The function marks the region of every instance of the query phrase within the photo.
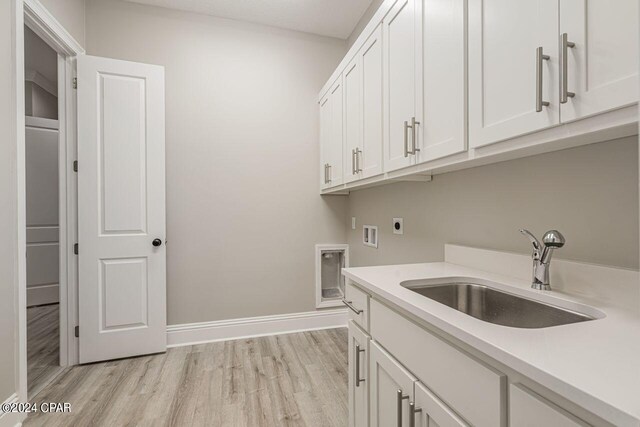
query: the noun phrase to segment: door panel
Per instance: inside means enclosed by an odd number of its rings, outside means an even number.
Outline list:
[[[363,135],[359,166],[362,170],[362,176],[366,178],[383,173],[382,162],[383,138],[383,64],[382,29],[380,25],[364,44],[361,51],[362,85],[363,102],[362,113],[362,123]]]
[[[618,0],[612,8],[612,2],[604,0],[561,0],[560,5],[560,34],[567,33],[568,40],[574,43],[575,47],[567,49],[567,68],[568,73],[567,90],[576,94],[561,106],[561,120],[565,122],[628,105],[638,101],[638,22],[639,6],[637,0]]]
[[[385,84],[386,103],[385,122],[385,172],[408,166],[413,163],[413,157],[405,155],[405,134],[404,122],[416,116],[416,69],[417,65],[416,48],[416,4],[417,0],[399,0],[395,6],[391,9],[383,21],[383,34],[385,46],[385,74],[384,78]]]
[[[81,55],[78,59],[78,198],[80,363],[166,351],[166,254],[164,245],[152,246],[153,239],[165,240],[164,75],[163,67]]]
[[[358,327],[354,321],[349,321],[349,348],[348,346],[349,357],[349,427],[367,427],[369,416],[368,411],[369,389],[369,376],[368,372],[369,352],[369,337]],[[356,386],[356,375],[360,380]]]
[[[362,110],[362,69],[359,52],[354,59],[349,63],[343,73],[344,77],[344,125],[345,131],[344,152],[343,156],[344,162],[344,174],[345,182],[350,182],[358,179],[360,174],[357,172],[356,161],[354,150],[362,151],[362,118],[361,114]]]
[[[558,0],[533,0],[525,2],[517,2],[510,0],[469,0],[469,143],[471,147],[478,147],[543,129],[559,124],[558,81]],[[542,46],[544,55],[549,55],[549,60],[542,60],[542,99],[550,104],[536,112],[536,50]]]
[[[415,393],[416,425],[420,427],[468,427],[469,425],[465,422],[441,401],[427,388],[419,382],[415,382]]]
[[[422,122],[418,129],[419,133],[420,149],[417,155],[417,162],[425,162],[461,152],[466,151],[466,12],[467,0],[422,0],[422,17],[423,73]]]
[[[342,78],[339,78],[335,85],[330,90],[329,102],[331,103],[331,123],[329,147],[330,153],[330,188],[343,183],[343,102],[343,89]]]
[[[520,384],[510,384],[509,389],[510,397],[509,420],[509,425],[516,427],[530,427],[543,426],[566,427],[587,427],[586,423],[540,396],[530,391]]]
[[[393,358],[374,342],[370,342],[370,360],[369,371],[371,380],[370,389],[370,411],[371,425],[377,427],[398,426],[399,410],[401,414],[401,427],[409,426],[409,404],[414,398],[413,387],[416,379]]]
[[[320,169],[321,189],[329,188],[330,184],[327,170],[326,168],[331,159],[330,143],[331,131],[331,104],[329,101],[329,97],[327,94],[320,102],[320,149],[321,165]]]

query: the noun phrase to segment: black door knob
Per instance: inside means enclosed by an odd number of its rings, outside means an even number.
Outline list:
[[[161,246],[162,242],[161,239],[157,238],[152,241],[152,245],[155,247]]]

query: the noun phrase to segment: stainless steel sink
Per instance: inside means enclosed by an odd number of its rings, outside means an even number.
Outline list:
[[[412,291],[478,319],[491,323],[505,326],[521,328],[542,328],[594,320],[594,317],[552,305],[529,299],[483,285],[471,283],[448,283],[414,287],[407,287]]]

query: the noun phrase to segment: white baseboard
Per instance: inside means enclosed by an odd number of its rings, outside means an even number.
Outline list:
[[[50,304],[59,302],[59,284],[53,284],[49,285],[46,285],[27,287],[27,307],[39,305]]]
[[[24,414],[16,412],[12,412],[4,413],[0,411],[0,427],[13,427],[20,426],[24,418]],[[18,398],[17,394],[14,394],[4,401],[2,405],[7,404],[17,403],[19,399]]]
[[[346,309],[337,309],[308,312],[217,321],[174,325],[168,325],[167,330],[167,347],[175,347],[220,341],[280,334],[341,327],[347,327],[347,314]]]

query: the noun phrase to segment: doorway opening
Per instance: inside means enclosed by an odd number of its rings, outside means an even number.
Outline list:
[[[61,372],[60,353],[60,266],[59,175],[59,148],[60,132],[58,108],[58,53],[28,27],[24,25],[25,151],[26,228],[27,332],[27,373],[28,395],[31,399]]]

